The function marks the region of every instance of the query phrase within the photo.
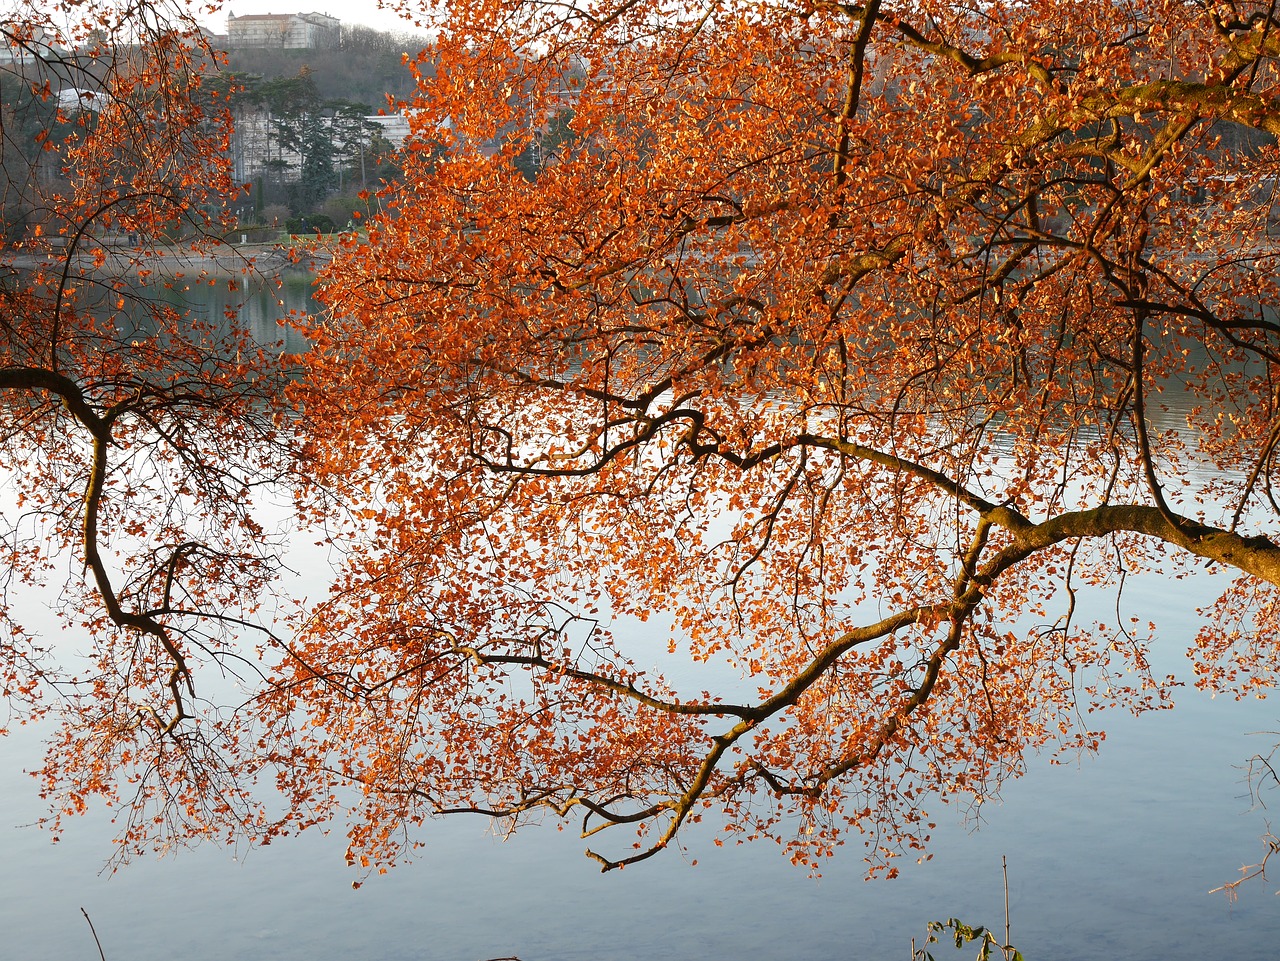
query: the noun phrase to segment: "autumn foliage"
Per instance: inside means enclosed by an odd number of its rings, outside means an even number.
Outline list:
[[[1250,693],[1275,683],[1280,550],[1267,536],[1277,523],[1276,185],[1280,183],[1280,16],[1267,4],[1089,0],[823,5],[608,3],[586,7],[464,0],[441,14],[437,45],[422,56],[401,183],[386,187],[367,233],[350,234],[321,277],[327,312],[306,325],[312,348],[286,390],[265,391],[266,355],[200,354],[198,391],[174,373],[174,342],[139,381],[87,319],[64,334],[58,310],[5,313],[5,431],[24,493],[64,545],[93,559],[101,546],[78,515],[98,489],[82,453],[102,418],[126,431],[111,449],[112,525],[134,552],[117,559],[141,621],[116,615],[111,584],[71,575],[67,607],[87,619],[100,666],[94,676],[53,682],[70,709],[46,775],[73,807],[97,791],[138,812],[128,839],[273,834],[337,817],[349,820],[353,863],[393,862],[431,816],[481,811],[514,826],[546,816],[573,822],[605,869],[648,858],[704,818],[733,840],[771,836],[811,863],[860,832],[873,868],[926,845],[938,800],[982,801],[1037,748],[1093,748],[1090,708],[1162,706],[1169,687],[1146,663],[1159,624],[1094,621],[1075,607],[1078,590],[1121,587],[1128,572],[1210,562],[1240,575],[1206,616],[1193,653],[1201,684]],[[246,512],[251,486],[290,492],[302,519],[337,560],[331,590],[264,635],[248,628],[269,587],[269,554]],[[207,702],[192,663],[223,669],[242,656],[243,700]],[[40,532],[12,524],[16,576],[48,577]],[[19,699],[33,678],[28,639],[14,631],[12,685]],[[34,366],[70,379],[62,392],[19,372]]]
[[[215,822],[234,837],[253,832],[257,808],[237,786],[246,762],[234,746],[243,726],[195,694],[200,665],[233,670],[245,658],[238,645],[278,568],[278,546],[250,513],[250,492],[297,469],[296,444],[276,427],[285,380],[279,349],[256,344],[234,317],[190,315],[183,302],[193,286],[236,283],[248,264],[226,256],[227,273],[215,282],[205,268],[224,228],[218,213],[239,188],[227,177],[225,115],[204,84],[215,62],[182,7],[85,3],[59,10],[22,3],[0,27],[3,50],[0,137],[5,233],[0,252],[0,478],[3,482],[0,584],[0,679],[10,710],[0,727],[51,712],[64,723],[51,741],[41,786],[59,813],[82,810],[97,797],[119,808],[123,850],[160,838],[208,833]],[[39,633],[27,625],[38,608],[17,603],[25,597],[50,606],[64,618],[62,634]]]

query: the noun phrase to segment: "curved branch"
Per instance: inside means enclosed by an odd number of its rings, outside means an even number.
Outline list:
[[[828,225],[832,229],[838,226],[840,211],[844,204],[844,189],[848,176],[848,166],[850,161],[851,123],[858,110],[866,65],[866,53],[874,26],[879,15],[880,0],[872,0],[859,12],[857,33],[852,42],[849,53],[845,96],[838,119],[839,136],[834,164],[834,181],[835,205],[829,216]]]

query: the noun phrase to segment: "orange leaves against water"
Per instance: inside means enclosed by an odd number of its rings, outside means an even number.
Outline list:
[[[255,516],[254,492],[290,474],[298,452],[281,416],[285,372],[279,347],[258,346],[234,318],[193,316],[183,308],[180,289],[214,282],[199,266],[221,232],[218,211],[234,193],[226,153],[227,117],[204,96],[203,83],[217,63],[180,6],[85,4],[58,9],[19,3],[0,28],[11,56],[4,68],[3,166],[6,229],[0,247],[0,434],[4,439],[0,675],[4,695],[20,718],[47,712],[64,724],[50,742],[41,780],[55,823],[101,799],[117,812],[122,857],[132,850],[200,837],[267,839],[307,815],[268,810],[252,785],[271,755],[218,693],[197,691],[197,675],[225,688],[252,663],[253,628],[279,567],[279,537]],[[37,638],[18,623],[19,605],[34,595],[59,617],[63,631]],[[59,109],[57,92],[83,91]]]
[[[1275,580],[1275,546],[1234,530],[1270,489],[1274,443],[1272,242],[1245,168],[1271,170],[1275,150],[1244,131],[1218,141],[1215,124],[1245,116],[1232,85],[1244,72],[1274,84],[1273,52],[1186,5],[1035,2],[1006,8],[935,4],[802,11],[636,4],[568,14],[495,0],[460,5],[421,76],[403,186],[388,186],[367,243],[338,253],[321,293],[341,314],[317,328],[311,381],[297,387],[333,473],[348,477],[383,464],[358,491],[378,503],[338,589],[305,628],[297,711],[311,710],[325,752],[364,731],[350,776],[365,786],[365,818],[354,845],[388,854],[387,825],[450,809],[480,809],[518,822],[538,812],[584,815],[584,833],[637,824],[648,832],[630,857],[600,856],[606,868],[644,857],[675,839],[679,825],[712,812],[732,837],[779,837],[803,860],[829,853],[849,826],[870,832],[873,863],[925,844],[929,798],[987,798],[1040,746],[1094,747],[1091,709],[1165,707],[1170,683],[1148,667],[1152,628],[1093,622],[1075,609],[1078,592],[1123,585],[1126,572],[1164,565],[1162,543]],[[1270,675],[1270,632],[1224,656],[1253,679]],[[1191,465],[1234,472],[1189,482]],[[1275,125],[1268,108],[1247,122]]]
[[[87,626],[109,638],[81,699],[100,748],[83,739],[55,747],[50,781],[124,800],[111,772],[154,756],[182,826],[149,821],[134,834],[241,830],[262,837],[349,812],[352,863],[368,870],[396,860],[435,814],[481,810],[511,828],[541,817],[573,821],[606,869],[646,859],[703,818],[733,839],[772,838],[811,864],[863,831],[873,868],[926,847],[936,801],[983,802],[1039,748],[1091,749],[1102,739],[1092,711],[1165,707],[1170,684],[1148,664],[1159,626],[1126,606],[1129,573],[1181,567],[1192,556],[1248,574],[1207,617],[1198,650],[1206,684],[1265,685],[1275,662],[1271,586],[1280,582],[1274,523],[1277,254],[1257,184],[1280,175],[1275,148],[1256,132],[1277,130],[1275,36],[1189,4],[1060,2],[801,8],[632,2],[582,11],[495,0],[455,4],[436,47],[420,59],[402,180],[380,191],[380,212],[335,251],[320,290],[332,313],[306,322],[312,349],[285,393],[268,391],[264,355],[243,341],[233,356],[179,344],[177,319],[157,310],[164,337],[116,344],[85,310],[36,311],[69,288],[52,274],[3,295],[45,326],[9,346],[15,364],[34,364],[63,344],[96,392],[67,392],[82,424],[140,390],[132,363],[147,364],[147,408],[113,435],[127,461],[101,505],[103,525],[173,544],[194,518],[217,549],[162,553],[129,584],[150,618],[173,582],[204,608],[254,604],[271,573],[239,498],[260,478],[287,482],[313,537],[339,561],[331,588],[265,647],[272,665],[240,712],[132,722],[137,690],[151,703],[192,704],[185,657],[227,664],[227,648],[171,627],[91,614]],[[61,543],[74,543],[86,441],[49,443],[63,415],[30,383],[20,421],[39,490],[65,493]],[[241,788],[272,774],[283,805],[273,815]],[[1107,590],[1120,611],[1096,620],[1081,598]],[[85,179],[115,219],[117,181]],[[173,751],[196,729],[210,750]],[[88,158],[92,124],[67,141]],[[161,486],[174,492],[161,505],[134,502]],[[37,236],[75,234],[72,220]]]

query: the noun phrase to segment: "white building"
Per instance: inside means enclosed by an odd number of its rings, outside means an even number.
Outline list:
[[[393,146],[397,148],[401,147],[410,134],[410,126],[408,116],[402,112],[393,114],[365,116],[365,121],[381,128],[381,136]]]
[[[103,92],[80,88],[68,87],[57,92],[57,100],[59,109],[67,113],[74,113],[86,110],[97,112],[102,111],[109,102],[108,96]]]
[[[303,48],[308,49],[336,47],[340,38],[341,21],[326,14],[312,13],[248,15],[239,17],[228,11],[227,41],[229,48],[254,47],[271,47],[291,49]]]
[[[43,26],[14,21],[0,22],[0,64],[26,63],[36,60],[40,55],[54,52]]]

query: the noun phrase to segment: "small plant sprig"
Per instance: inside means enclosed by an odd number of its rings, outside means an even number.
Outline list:
[[[929,945],[940,943],[941,932],[948,932],[958,950],[978,940],[980,945],[977,961],[992,961],[993,952],[998,952],[1002,961],[1024,961],[1023,955],[1011,945],[1007,858],[1002,855],[1002,868],[1004,903],[1004,944],[1000,943],[995,934],[983,926],[974,927],[953,917],[943,921],[932,921],[927,924],[929,934],[924,947],[917,950],[912,940],[912,961],[937,961],[928,949]]]
[[[925,947],[913,952],[913,961],[937,961],[926,946],[940,942],[940,933],[947,932],[953,936],[955,947],[960,948],[975,941],[981,942],[976,961],[992,961],[992,957],[1001,957],[1005,961],[1024,961],[1023,954],[1007,943],[1002,945],[994,934],[983,926],[972,927],[956,918],[950,918],[946,921],[932,921],[928,923],[929,936]]]

